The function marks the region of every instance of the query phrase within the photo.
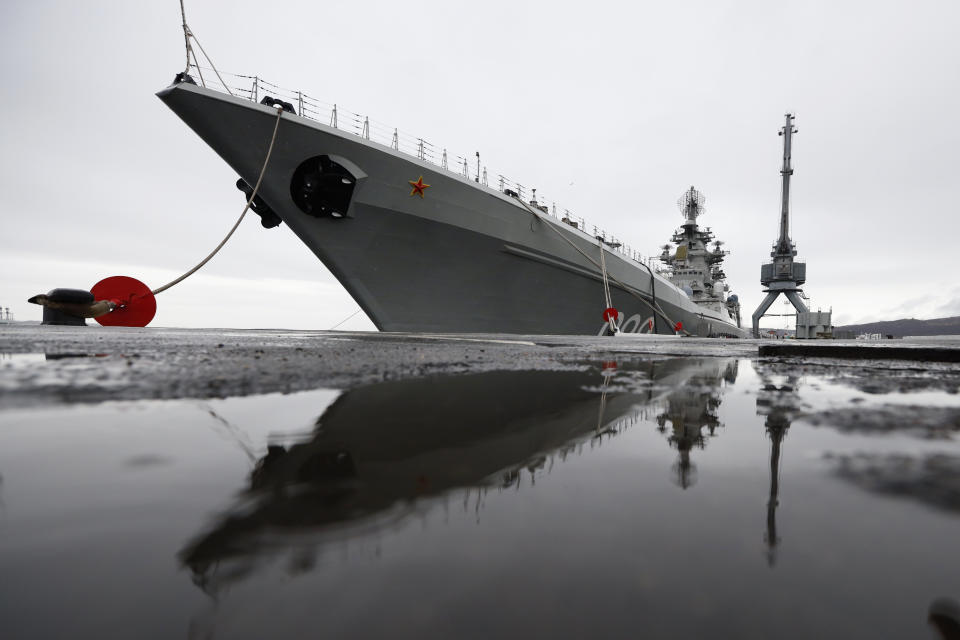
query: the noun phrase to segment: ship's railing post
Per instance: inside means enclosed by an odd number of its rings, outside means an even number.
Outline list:
[[[505,187],[504,186],[505,180],[504,176],[498,174],[499,180],[499,187],[498,187],[500,192],[503,192]]]
[[[257,76],[254,76],[252,86],[252,90],[251,94],[254,102],[259,102],[258,91],[259,80]]]
[[[393,133],[391,145],[395,150],[399,150],[398,136],[398,132],[397,128],[395,128]]]
[[[448,159],[447,150],[445,147],[442,152],[441,167],[448,170],[449,169],[448,164]]]
[[[488,178],[487,169],[484,165],[483,169],[482,178],[482,182],[483,186],[488,186]]]
[[[370,128],[369,117],[365,117],[363,125],[362,136],[365,139],[370,140]]]
[[[418,138],[418,157],[420,160],[424,160],[424,142],[422,138]]]
[[[337,117],[337,105],[338,104],[334,103],[331,113],[330,125],[334,128],[338,128]]]
[[[297,91],[298,97],[298,114],[301,115],[303,114],[303,96],[302,91]]]

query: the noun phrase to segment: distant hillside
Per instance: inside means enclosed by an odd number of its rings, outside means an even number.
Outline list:
[[[835,333],[841,331],[848,331],[856,334],[869,333],[876,333],[898,337],[909,336],[948,335],[960,335],[960,316],[926,320],[914,319],[904,319],[835,327]]]

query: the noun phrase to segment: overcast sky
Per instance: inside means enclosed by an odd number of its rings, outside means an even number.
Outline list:
[[[259,76],[365,114],[465,156],[479,150],[492,176],[502,172],[650,255],[682,221],[675,200],[692,184],[705,194],[707,211],[701,221],[726,242],[728,283],[740,296],[746,323],[763,296],[758,275],[778,231],[781,143],[777,133],[787,109],[797,114],[794,144],[793,238],[807,267],[806,291],[815,309],[833,307],[835,324],[881,319],[959,315],[957,177],[960,173],[960,1],[686,2],[264,2],[187,0],[188,22],[220,70]],[[154,96],[184,65],[178,0],[143,2],[8,0],[0,5],[0,149],[0,303],[21,320],[41,318],[41,309],[24,300],[55,287],[88,288],[106,275],[130,275],[155,287],[177,276],[206,255],[230,227],[244,204],[231,170]],[[327,329],[359,309],[334,278],[285,226],[265,231],[252,215],[222,252],[198,274],[159,296],[155,326]],[[362,312],[342,328],[373,329]]]

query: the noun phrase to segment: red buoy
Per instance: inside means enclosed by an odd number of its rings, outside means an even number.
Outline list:
[[[603,313],[603,317],[604,321],[610,322],[612,320],[616,320],[619,315],[617,309],[613,307],[608,307],[610,308],[605,309]]]
[[[102,280],[90,288],[95,300],[110,300],[118,306],[111,312],[94,318],[98,323],[104,326],[146,327],[154,317],[156,312],[156,300],[150,288],[145,284],[136,279],[125,276],[112,276]]]

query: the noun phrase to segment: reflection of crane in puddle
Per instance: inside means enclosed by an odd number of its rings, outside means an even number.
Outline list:
[[[670,422],[670,432],[667,438],[670,445],[679,451],[678,459],[672,467],[677,485],[686,490],[697,482],[697,470],[689,455],[694,447],[702,449],[706,447],[706,438],[702,429],[707,428],[710,437],[716,436],[716,429],[722,425],[718,416],[718,409],[721,403],[720,395],[723,381],[730,383],[735,381],[737,374],[737,362],[727,360],[705,361],[705,369],[697,372],[668,395],[666,410],[655,417],[661,433],[667,433],[667,422]]]
[[[776,511],[779,504],[779,479],[782,442],[798,410],[798,397],[796,391],[798,380],[795,376],[789,376],[784,384],[777,385],[772,382],[771,377],[760,370],[761,378],[765,381],[757,397],[757,414],[766,416],[765,425],[766,431],[771,440],[770,469],[770,488],[767,506],[767,526],[764,538],[767,547],[766,554],[768,563],[771,567],[776,563],[777,549],[781,539],[777,534]]]

